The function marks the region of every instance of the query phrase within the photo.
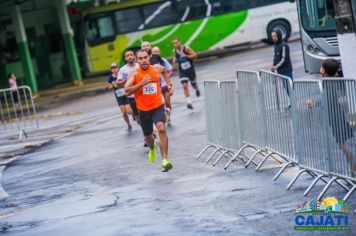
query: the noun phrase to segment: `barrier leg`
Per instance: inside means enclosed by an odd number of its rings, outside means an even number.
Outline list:
[[[325,176],[324,174],[319,174],[314,180],[304,193],[304,196],[307,196],[312,189],[315,185],[321,178]]]
[[[283,162],[281,161],[273,155],[271,155],[271,159],[272,158],[277,162],[280,164],[283,164]],[[284,160],[287,160],[281,156],[277,155],[280,157]]]
[[[19,134],[19,138],[18,138],[20,141],[23,137],[28,138],[28,136],[24,129],[22,129]]]
[[[273,153],[269,153],[269,154],[264,157],[264,158],[256,168],[255,170],[258,171],[269,157],[272,157]]]
[[[317,177],[317,174],[313,173],[315,172],[308,171],[307,172],[313,179]]]
[[[243,150],[247,147],[248,147],[248,145],[244,145],[235,155],[231,158],[225,166],[224,169],[226,170],[232,162],[236,160]]]
[[[202,153],[206,153],[204,152],[207,151],[210,147],[214,147],[211,145],[207,145],[198,155],[196,158],[197,159],[198,159],[204,154]]]
[[[345,185],[346,184],[341,183],[337,180],[334,182],[339,185],[341,187],[347,192],[351,189]],[[345,181],[347,183],[352,185],[350,186],[354,185],[346,180]]]
[[[229,153],[229,151],[225,151],[222,153],[221,154],[216,160],[213,164],[214,167],[218,162],[219,160],[220,162],[220,160],[224,155],[225,157],[225,154]]]
[[[217,152],[221,152],[221,150],[223,149],[219,148],[217,149],[209,156],[205,162],[206,163],[208,163],[211,159]]]
[[[291,181],[288,185],[286,189],[288,190],[293,186],[291,185],[295,185],[294,184],[300,176],[302,173],[306,172],[306,169],[301,169],[303,170],[300,170],[297,174]]]
[[[245,168],[247,168],[258,154],[263,155],[261,156],[266,156],[263,154],[263,150],[259,150],[255,152],[247,163],[246,162]]]
[[[239,157],[239,159],[243,161],[245,163],[247,163],[247,161],[241,157],[245,157],[248,161],[250,158],[249,157],[243,154],[240,154]],[[255,164],[256,166],[256,163],[252,163]]]
[[[356,189],[356,185],[354,184],[353,186],[348,192],[343,199],[345,201],[349,200],[348,199],[355,190]]]
[[[317,200],[321,200],[321,199],[326,192],[328,190],[332,183],[338,179],[338,177],[333,177],[327,184],[319,195],[317,199]]]
[[[285,170],[289,165],[293,165],[293,162],[290,161],[284,165],[275,176],[274,175],[273,181],[276,181]]]

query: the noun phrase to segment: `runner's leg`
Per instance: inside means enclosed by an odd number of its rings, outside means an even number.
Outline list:
[[[165,102],[166,106],[166,111],[167,123],[170,124],[171,120],[171,116],[172,108],[170,99],[171,95],[167,92],[168,93],[164,93]]]
[[[141,122],[141,126],[143,133],[145,137],[145,141],[148,145],[150,149],[149,152],[148,156],[149,162],[153,163],[156,159],[156,146],[154,142],[153,129],[153,121],[152,116],[153,112],[151,111],[139,111],[139,114]]]
[[[192,86],[196,91],[196,96],[199,97],[200,95],[200,91],[197,84],[196,78],[190,78],[190,81]]]
[[[160,122],[156,124],[156,128],[157,128],[160,140],[159,144],[161,152],[162,158],[163,159],[167,159],[168,149],[168,137],[166,132],[166,128],[164,122]]]
[[[125,110],[128,115],[132,115],[132,113],[133,113],[131,108],[130,105],[131,104],[126,104],[125,106]]]
[[[168,139],[166,131],[165,122],[165,116],[164,105],[162,105],[154,110],[152,116],[153,123],[155,124],[160,140],[159,144],[160,146],[161,151],[162,159],[167,159],[168,147]]]
[[[162,158],[162,171],[165,172],[170,171],[168,170],[172,169],[172,165],[170,161],[168,159],[168,138],[165,125],[165,118],[164,107],[163,105],[153,110],[152,119],[159,133],[160,141],[160,147]]]
[[[189,89],[188,78],[181,78],[181,82],[185,97],[186,97],[187,101],[187,108],[189,109],[193,109],[192,102],[190,95]]]
[[[172,109],[170,95],[167,91],[165,94],[164,92],[164,98],[166,107],[170,109],[171,110]]]
[[[169,124],[170,122],[171,109],[172,109],[171,105],[170,96],[171,96],[170,94],[167,86],[163,86],[165,87],[162,87],[162,92],[165,104],[166,118],[167,123]]]
[[[123,115],[123,117],[128,127],[128,129],[131,129],[132,128],[130,123],[128,113],[127,114],[125,106],[127,105],[120,105],[120,109]]]
[[[141,124],[139,114],[136,106],[136,102],[135,102],[134,98],[129,98],[129,102],[133,115],[134,116],[136,121],[139,125]]]

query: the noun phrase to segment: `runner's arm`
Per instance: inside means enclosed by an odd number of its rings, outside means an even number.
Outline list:
[[[153,79],[149,76],[144,77],[141,82],[135,85],[134,86],[134,82],[136,77],[136,72],[131,72],[128,77],[125,87],[125,95],[128,96],[129,96],[136,93],[141,87],[151,82],[152,80]]]
[[[116,85],[121,88],[124,88],[125,86],[126,80],[122,79],[124,78],[124,70],[123,72],[122,67],[119,71],[118,76],[116,81]]]
[[[173,50],[173,57],[172,62],[174,65],[177,61],[176,55],[175,54],[175,50]]]
[[[125,87],[125,85],[126,81],[120,78],[119,77],[116,81],[116,83],[117,87],[121,88]]]
[[[170,79],[166,69],[164,69],[166,68],[160,65],[156,64],[154,66],[155,68],[162,76],[167,85],[171,85]]]
[[[106,88],[111,91],[111,90],[115,89],[115,87],[113,83],[109,83],[108,81]]]
[[[197,55],[191,48],[187,47],[186,48],[186,49],[188,53],[188,55],[186,55],[189,59],[193,60],[197,58]]]
[[[172,66],[168,60],[164,58],[161,58],[164,60],[165,64],[165,68],[167,71],[169,75],[169,76],[173,75],[173,73],[174,71]]]

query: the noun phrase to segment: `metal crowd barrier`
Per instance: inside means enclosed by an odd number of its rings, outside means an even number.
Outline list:
[[[292,81],[290,78],[266,71],[260,71],[260,76],[262,84],[263,105],[263,116],[265,117],[266,135],[266,149],[268,153],[255,169],[259,170],[268,158],[271,157],[281,164],[283,164],[274,156],[278,156],[287,162],[281,169],[274,178],[275,181],[288,166],[296,164],[295,146],[294,146],[292,113],[291,109],[292,89]]]
[[[356,80],[348,79],[332,78],[334,79],[326,79],[322,81],[322,85],[324,93],[324,102],[325,106],[324,113],[326,128],[328,132],[327,138],[328,158],[329,158],[331,179],[320,194],[318,198],[321,199],[333,182],[340,184],[337,180],[345,180],[348,186],[348,193],[344,196],[345,202],[356,189],[356,141],[355,136],[356,132],[355,128],[356,122]]]
[[[19,132],[19,138],[20,140],[23,136],[27,137],[26,130],[39,127],[36,110],[33,98],[31,89],[27,86],[20,86],[17,90],[5,89],[0,90],[0,132]]]
[[[240,131],[237,102],[237,92],[236,81],[225,81],[221,82],[217,81],[204,81],[205,93],[205,104],[207,104],[205,112],[206,114],[206,124],[208,132],[207,145],[199,154],[196,158],[198,159],[211,148],[213,151],[208,157],[205,162],[208,163],[216,154],[220,154],[213,164],[214,166],[224,157],[230,158],[234,157],[241,146],[241,140]],[[246,162],[243,158],[239,157],[242,161]]]
[[[243,157],[247,157],[248,161],[245,166],[246,167],[252,163],[257,166],[258,165],[254,162],[254,158],[259,155],[265,157],[266,137],[266,129],[264,113],[263,98],[261,82],[258,72],[248,71],[237,71],[237,77],[238,91],[237,95],[239,114],[239,119],[242,141],[243,145],[235,156],[231,158],[225,166],[225,171],[229,166],[230,164],[238,158],[242,159]],[[251,149],[253,152],[253,156],[248,157],[242,153],[247,149]]]
[[[229,81],[224,82],[212,81],[205,81],[205,88],[206,117],[209,145],[198,155],[197,159],[208,149],[213,147],[214,151],[205,162],[209,162],[216,153],[220,153],[219,157],[215,160],[214,165],[223,157],[230,157],[225,169],[234,161],[238,159],[246,163],[246,167],[252,162],[256,167],[257,171],[265,162],[270,157],[281,163],[278,159],[283,159],[286,163],[275,176],[275,181],[287,167],[298,165],[299,171],[286,188],[290,189],[303,173],[315,178],[304,193],[305,197],[320,180],[326,184],[318,197],[319,201],[334,182],[347,191],[347,195],[343,198],[345,202],[356,189],[356,80],[338,78],[318,80],[296,80],[292,83],[290,78],[265,71],[259,73],[248,71],[237,71],[237,92],[235,82]],[[253,161],[258,154],[264,159],[258,164]],[[248,157],[244,151],[248,149],[254,153]]]
[[[321,81],[316,80],[297,80],[294,82],[292,106],[293,111],[295,128],[298,132],[294,132],[296,147],[298,154],[298,162],[300,170],[287,187],[288,191],[292,186],[303,173],[307,173],[315,179],[305,192],[304,195],[307,195],[315,184],[320,180],[327,182],[323,179],[329,176],[329,171],[330,169],[327,157],[328,156],[327,143],[325,138],[327,135],[325,128],[325,119],[323,111],[323,102]]]
[[[218,144],[220,142],[220,138],[219,119],[222,117],[216,114],[220,114],[219,108],[220,109],[218,97],[219,97],[219,81],[204,81],[205,94],[205,98],[204,96],[206,106],[205,107],[206,126],[207,134],[207,145],[198,155],[195,159],[199,159],[207,150],[211,148],[215,149],[212,156],[219,151],[220,148]]]

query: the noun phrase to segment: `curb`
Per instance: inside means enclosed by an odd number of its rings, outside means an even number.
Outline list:
[[[0,166],[0,200],[9,196],[9,195],[3,188],[1,182],[3,171],[5,170],[6,166]]]

